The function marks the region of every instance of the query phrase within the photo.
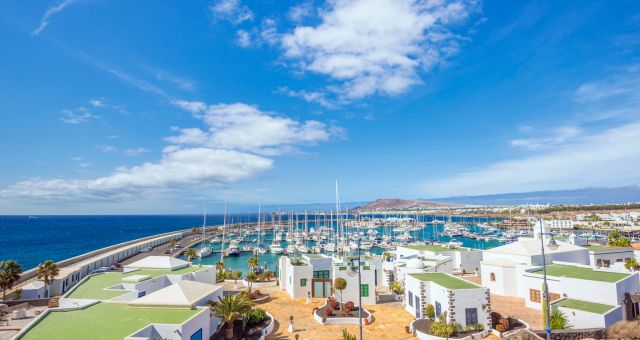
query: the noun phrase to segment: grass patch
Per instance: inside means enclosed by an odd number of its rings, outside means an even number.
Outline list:
[[[60,312],[52,312],[20,339],[89,339],[95,340],[110,339],[122,339],[140,329],[152,323],[179,324],[187,320],[201,310],[195,309],[185,309],[131,308],[123,304],[102,302],[81,310]]]
[[[409,275],[421,281],[430,281],[449,289],[472,289],[480,287],[465,280],[460,279],[444,273],[423,273],[419,274],[411,274]]]
[[[633,248],[618,247],[603,245],[589,245],[584,247],[588,249],[588,250],[593,251],[633,251]]]
[[[616,282],[629,276],[629,274],[610,272],[598,271],[592,270],[594,269],[567,265],[552,264],[547,266],[547,276],[564,277],[594,281],[609,282]],[[530,272],[542,275],[544,269],[540,268]]]
[[[581,300],[569,299],[564,299],[553,304],[556,306],[569,308],[589,312],[599,314],[603,314],[612,309],[614,306],[604,304],[589,302]]]
[[[162,275],[171,274],[178,275],[192,272],[207,268],[208,267],[189,266],[175,271],[159,269],[142,269],[124,274],[120,273],[110,272],[90,277],[73,291],[67,298],[87,299],[106,300],[128,293],[126,291],[108,290],[104,290],[104,288],[123,283],[135,283],[122,281],[124,278],[135,275],[149,275],[152,279]]]

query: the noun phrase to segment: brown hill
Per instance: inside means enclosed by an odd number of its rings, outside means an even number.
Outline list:
[[[395,199],[378,199],[368,204],[354,209],[357,210],[369,211],[376,210],[401,209],[424,209],[440,207],[460,207],[461,205],[428,201],[415,200]]]

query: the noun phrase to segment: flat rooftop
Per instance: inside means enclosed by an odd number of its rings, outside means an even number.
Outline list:
[[[603,314],[615,307],[615,306],[603,304],[590,302],[581,300],[571,299],[567,298],[554,303],[555,306],[562,307],[584,311],[599,314]]]
[[[586,248],[590,251],[598,252],[611,251],[631,251],[635,250],[631,247],[618,247],[603,245],[589,245],[587,246],[583,246]]]
[[[449,248],[439,245],[405,245],[401,246],[398,247],[402,247],[420,251],[435,251],[433,252],[440,251],[469,251],[469,249],[465,248]]]
[[[601,271],[596,271],[590,268],[566,265],[554,264],[545,266],[547,267],[547,276],[564,277],[594,281],[609,282],[616,282],[629,276],[629,274]],[[540,268],[529,272],[542,275],[544,270]]]
[[[127,293],[127,291],[121,290],[104,290],[104,289],[118,284],[129,283],[136,283],[124,280],[129,277],[144,275],[148,275],[152,279],[167,274],[178,275],[198,271],[209,267],[190,266],[173,271],[166,269],[143,269],[130,272],[125,274],[117,272],[109,272],[89,277],[86,281],[75,288],[67,298],[82,299],[108,300]]]
[[[411,276],[421,281],[430,281],[449,289],[469,289],[480,288],[480,287],[472,283],[462,279],[460,279],[444,273],[420,273],[418,274],[408,274]]]
[[[122,339],[131,334],[152,323],[173,324],[181,324],[198,313],[200,309],[131,308],[124,304],[102,302],[84,309],[71,311],[54,311],[49,314],[24,335],[21,339],[50,339],[54,336],[61,339],[84,339],[101,340]]]

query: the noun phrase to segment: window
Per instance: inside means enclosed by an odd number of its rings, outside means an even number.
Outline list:
[[[540,303],[541,299],[540,290],[538,290],[530,289],[530,299],[533,303],[534,302]]]
[[[199,330],[192,334],[190,338],[190,340],[202,340],[202,329],[199,329]]]
[[[611,261],[609,260],[603,260],[603,265],[605,268],[609,268],[611,263]]]
[[[549,299],[550,297],[549,301],[551,302],[557,300],[561,298],[561,295],[557,293],[554,293],[550,292],[549,295]]]
[[[441,309],[441,305],[437,300],[435,303],[435,312],[436,316],[440,316],[442,311]]]
[[[495,282],[496,278],[495,273],[490,273],[490,280],[491,282]]]
[[[318,271],[314,271],[313,274],[313,278],[322,278],[320,279],[326,278],[330,278],[330,271],[328,270],[322,270]]]
[[[601,267],[603,266],[602,261],[602,259],[597,259],[596,261],[597,267]]]
[[[307,283],[307,279],[306,278],[302,278],[301,280],[300,278],[300,285],[301,287],[305,287]]]
[[[369,295],[369,285],[367,284],[361,284],[360,288],[360,292],[362,297],[368,297]]]
[[[413,294],[410,290],[408,293],[408,302],[409,306],[413,307]]]

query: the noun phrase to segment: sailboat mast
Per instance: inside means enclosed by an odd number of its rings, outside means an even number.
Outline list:
[[[224,207],[223,224],[222,242],[221,245],[220,262],[223,263],[224,261],[224,247],[225,237],[226,225],[227,205],[227,196],[225,195]]]

